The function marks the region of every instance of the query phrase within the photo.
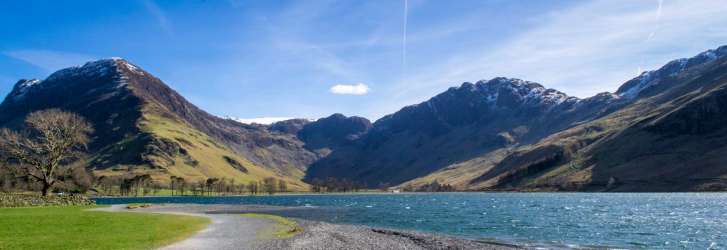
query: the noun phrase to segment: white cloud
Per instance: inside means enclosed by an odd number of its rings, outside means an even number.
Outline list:
[[[338,84],[331,87],[329,91],[334,94],[349,95],[364,95],[368,93],[370,89],[366,84],[360,83],[356,83],[358,84]]]
[[[24,50],[4,51],[3,54],[8,56],[28,63],[47,71],[52,72],[64,68],[77,65],[80,65],[84,63],[96,59],[93,56],[69,52],[46,50],[36,50],[30,49],[28,50]]]
[[[226,119],[229,119],[237,121],[241,123],[248,124],[259,124],[268,125],[276,122],[293,119],[295,118],[290,117],[269,117],[249,118],[233,118],[229,117]]]

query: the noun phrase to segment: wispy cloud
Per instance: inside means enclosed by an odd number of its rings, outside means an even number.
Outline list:
[[[334,94],[347,95],[364,95],[368,93],[370,89],[366,84],[360,83],[356,83],[358,84],[339,84],[332,86],[329,90],[330,92]]]
[[[143,2],[144,6],[149,13],[157,20],[159,27],[166,33],[171,35],[172,31],[171,25],[168,19],[166,13],[153,1],[155,0],[144,0]]]
[[[70,52],[47,50],[38,50],[30,49],[28,50],[20,50],[6,51],[2,52],[4,55],[23,61],[49,72],[55,71],[59,69],[82,64],[95,59],[94,56]]]
[[[402,105],[420,102],[447,88],[465,81],[474,81],[499,76],[516,77],[543,83],[546,87],[556,88],[572,95],[586,97],[605,91],[613,91],[626,80],[636,76],[633,70],[643,63],[645,69],[656,68],[670,60],[693,55],[701,51],[727,43],[727,14],[727,5],[718,1],[666,1],[659,7],[659,1],[648,2],[621,0],[608,0],[583,3],[574,7],[546,14],[539,18],[540,24],[509,39],[494,48],[485,46],[479,50],[475,49],[464,53],[452,55],[439,63],[416,69],[410,69],[410,77],[399,81],[386,91],[396,100],[381,107],[382,111],[372,111],[381,114],[394,111]],[[650,35],[658,25],[659,34]],[[655,18],[655,7],[657,7],[657,18]],[[646,58],[641,63],[639,58]]]
[[[276,46],[281,51],[286,52],[286,55],[304,62],[322,73],[331,75],[346,79],[353,79],[360,78],[362,74],[349,65],[349,63],[342,59],[337,55],[329,50],[319,45],[306,42],[298,38],[290,36],[276,36],[273,38]]]

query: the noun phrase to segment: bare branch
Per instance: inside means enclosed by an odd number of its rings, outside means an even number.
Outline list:
[[[81,116],[55,109],[32,112],[25,119],[25,129],[18,132],[6,128],[0,129],[0,161],[14,163],[24,169],[28,176],[40,180],[44,185],[43,192],[44,196],[55,182],[56,174],[60,166],[78,159],[81,152],[90,141],[90,135],[93,131],[92,126]]]

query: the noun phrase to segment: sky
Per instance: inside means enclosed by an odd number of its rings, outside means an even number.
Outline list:
[[[126,1],[27,1],[5,2],[0,10],[0,95],[5,96],[19,79],[44,78],[56,70],[101,58],[122,57],[157,76],[196,105],[215,115],[243,118],[247,121],[272,121],[291,117],[314,119],[337,113],[362,116],[374,120],[412,104],[422,102],[451,87],[501,76],[534,81],[576,97],[588,97],[600,92],[615,91],[622,83],[643,71],[655,69],[671,60],[690,56],[727,44],[727,5],[723,1],[617,0],[595,1],[444,0],[284,1],[195,0],[181,1],[130,0]]]

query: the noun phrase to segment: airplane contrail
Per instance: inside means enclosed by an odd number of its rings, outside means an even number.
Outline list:
[[[663,0],[659,0],[658,2],[658,6],[656,14],[656,25],[654,29],[649,35],[647,39],[647,41],[649,41],[654,38],[655,35],[658,30],[659,30],[660,26],[660,21],[662,14],[662,10]]]
[[[648,43],[654,38],[656,34],[659,30],[661,25],[662,10],[663,4],[663,0],[658,0],[658,2],[655,19],[655,24],[644,43]],[[643,71],[642,67],[640,65],[637,69],[637,75],[640,75]],[[639,65],[645,64],[644,63],[644,59],[642,54],[640,61]]]
[[[408,16],[408,1],[404,0],[404,28],[402,46],[403,46],[402,61],[403,68],[405,74],[407,63],[406,55],[407,49],[407,36]]]

